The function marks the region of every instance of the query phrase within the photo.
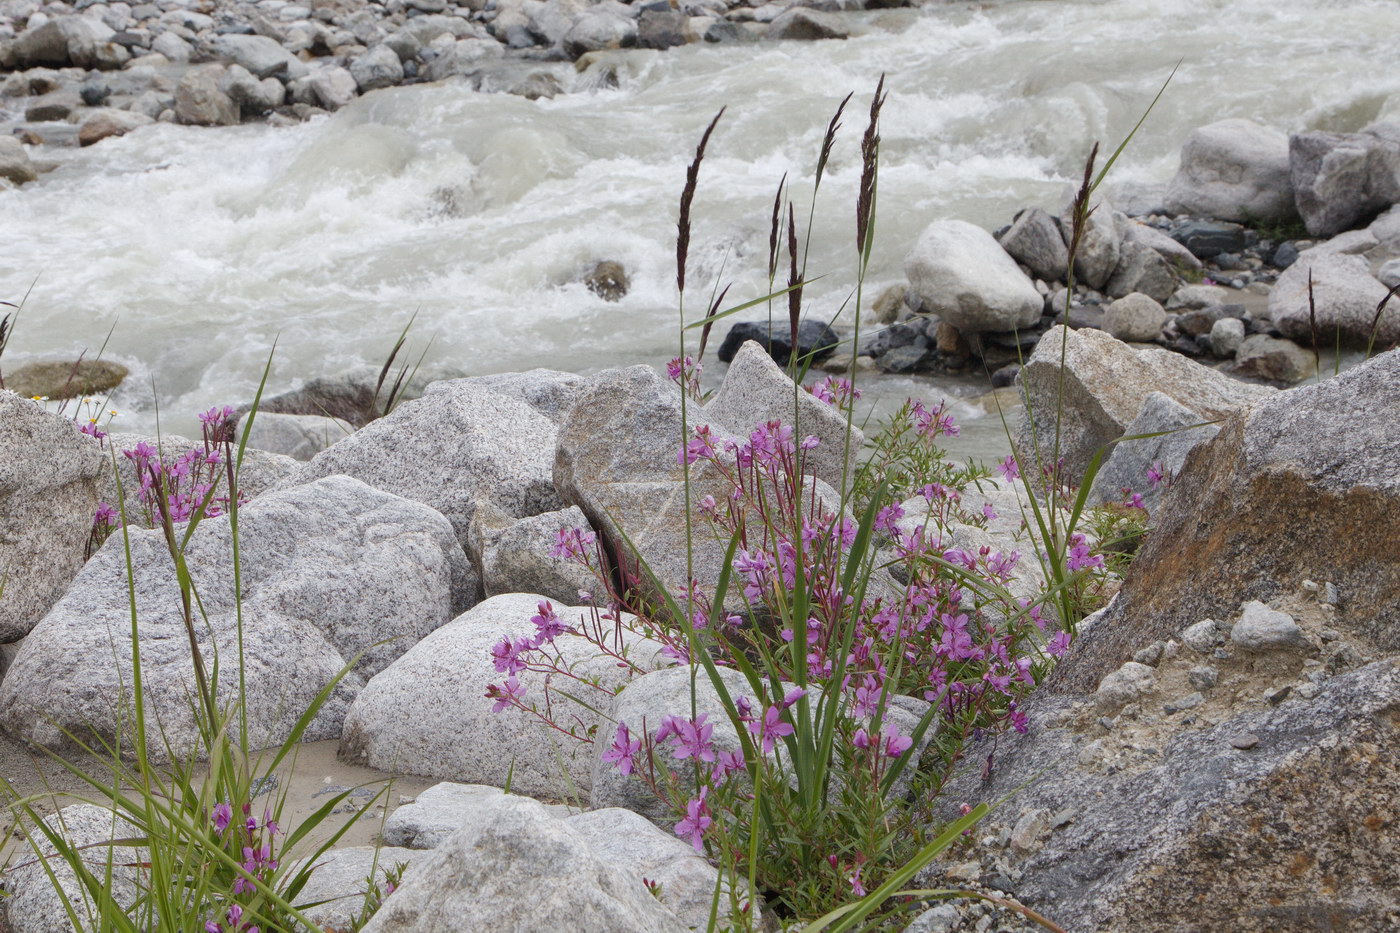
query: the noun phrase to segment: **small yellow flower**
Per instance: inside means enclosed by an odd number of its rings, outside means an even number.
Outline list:
[[[37,401],[43,402],[48,400],[47,396],[36,395],[31,397],[32,400]]]

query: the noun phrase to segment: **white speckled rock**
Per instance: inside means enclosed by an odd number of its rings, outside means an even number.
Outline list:
[[[363,651],[362,659],[340,684],[306,735],[308,741],[336,737],[351,699],[363,682],[447,619],[477,582],[445,519],[426,507],[373,489],[347,477],[336,477],[259,498],[239,512],[249,734],[254,748],[280,743],[314,696],[345,665]],[[61,729],[113,738],[120,706],[131,703],[130,615],[123,540],[117,534],[87,563],[68,592],[26,638],[0,686],[0,726],[14,737],[49,747],[66,743]],[[148,717],[160,716],[165,739],[182,754],[197,744],[189,703],[193,671],[173,568],[161,533],[134,529],[131,545]],[[227,703],[237,682],[228,672],[238,651],[229,525],[226,518],[205,519],[186,546],[185,557],[208,619],[197,627],[207,665],[217,645],[225,673],[219,694]],[[152,756],[164,754],[152,735]]]
[[[966,221],[946,220],[935,222],[926,228],[905,260],[905,270],[912,290],[918,297],[923,309],[932,312],[963,333],[1002,332],[1030,326],[1039,320],[1045,302],[1032,283],[995,239],[983,229]]]
[[[481,574],[485,595],[489,597],[505,593],[535,593],[566,605],[580,601],[580,592],[601,591],[596,576],[578,562],[566,557],[554,557],[549,553],[556,542],[558,530],[578,528],[588,532],[590,524],[577,506],[514,521],[488,505],[478,508],[470,531],[468,553]]]
[[[1057,326],[1046,333],[1018,377],[1029,401],[1018,438],[1018,447],[1029,460],[1034,449],[1030,424],[1034,417],[1042,455],[1048,463],[1055,444],[1061,344],[1065,341],[1065,404],[1060,426],[1059,450],[1070,476],[1082,477],[1095,450],[1123,434],[1153,391],[1160,391],[1199,416],[1202,421],[1212,420],[1276,394],[1273,388],[1242,383],[1165,349],[1135,350],[1104,332],[1087,329],[1069,331]]]
[[[1259,653],[1277,650],[1308,650],[1313,647],[1292,617],[1285,613],[1272,609],[1263,603],[1252,600],[1244,604],[1240,617],[1231,629],[1230,640],[1243,650]]]
[[[354,432],[353,426],[342,420],[325,416],[260,413],[254,418],[248,441],[249,446],[257,449],[287,456],[299,461],[306,461]]]
[[[1274,324],[1284,335],[1302,343],[1311,344],[1313,326],[1308,295],[1309,273],[1312,278],[1318,340],[1321,346],[1331,346],[1339,334],[1343,345],[1365,347],[1370,339],[1376,308],[1387,292],[1387,288],[1371,275],[1369,265],[1363,258],[1325,249],[1311,249],[1303,252],[1281,276],[1269,296],[1269,313]],[[1380,318],[1376,331],[1376,345],[1381,346],[1400,341],[1400,304],[1392,301]]]
[[[596,851],[584,835],[552,815],[540,802],[506,794],[487,803],[406,877],[404,885],[390,898],[366,927],[363,933],[459,933],[470,930],[566,930],[577,933],[684,933],[686,927],[634,877]]]
[[[509,517],[522,518],[563,507],[554,487],[552,473],[556,432],[555,425],[523,401],[464,380],[438,383],[423,398],[404,404],[319,454],[299,469],[290,482],[302,482],[339,473],[353,476],[373,486],[431,506],[449,519],[465,548],[471,520],[478,502],[489,502]]]
[[[0,582],[0,643],[21,639],[59,598],[82,566],[97,501],[97,484],[106,464],[96,445],[78,433],[70,420],[45,411],[40,404],[0,390]]]
[[[417,850],[436,848],[463,824],[470,821],[472,812],[491,800],[505,794],[501,788],[485,785],[445,782],[433,786],[419,794],[413,803],[400,806],[386,819],[382,835],[385,844]],[[546,809],[561,818],[578,813],[577,808],[561,805],[546,805]]]
[[[520,793],[563,798],[591,787],[593,747],[554,731],[527,712],[514,708],[493,712],[494,702],[485,696],[488,685],[505,683],[506,675],[495,670],[491,648],[503,637],[532,637],[537,629],[531,621],[541,597],[531,594],[507,594],[488,599],[425,638],[367,684],[347,716],[340,752],[345,759],[377,768],[471,783],[505,786],[507,780]],[[562,635],[554,645],[581,675],[596,676],[604,687],[614,691],[626,681],[615,660],[598,656],[597,649],[580,636]],[[556,723],[586,731],[601,724],[599,713],[610,714],[612,697],[577,684],[555,687],[580,692],[594,709],[590,710],[562,696],[557,690],[552,696]],[[663,665],[659,645],[637,637],[628,643],[630,660],[647,670]],[[528,702],[543,704],[544,675],[525,672],[518,676]],[[555,606],[561,618],[575,626],[587,610]]]
[[[325,931],[348,930],[365,905],[365,895],[372,872],[382,892],[387,874],[401,865],[407,865],[402,878],[407,879],[416,867],[428,858],[428,852],[395,847],[387,842],[383,847],[361,846],[332,849],[318,859],[310,879],[294,901],[294,905],[318,905],[301,909],[307,919]]]
[[[1155,340],[1160,334],[1167,317],[1165,309],[1152,297],[1137,291],[1114,300],[1106,309],[1104,321],[1104,330],[1121,341],[1148,342]]]
[[[703,409],[704,417],[724,426],[734,435],[746,437],[759,425],[775,419],[795,429],[794,436],[799,440],[813,434],[821,443],[805,455],[803,472],[816,476],[839,490],[845,477],[854,477],[865,435],[856,426],[851,428],[849,453],[846,457],[846,419],[838,409],[801,390],[794,393],[794,384],[757,342],[748,340],[740,349],[731,364],[720,387]]]
[[[1283,132],[1245,119],[1231,118],[1201,127],[1190,133],[1182,147],[1180,168],[1167,190],[1167,207],[1171,213],[1195,215],[1236,222],[1284,222],[1297,217],[1290,172],[1288,137]]]
[[[128,847],[103,847],[100,843],[140,835],[135,827],[108,809],[89,804],[75,804],[45,818],[45,824],[59,831],[72,845],[93,847],[86,850],[87,867],[99,878],[105,877],[109,852],[113,865],[110,892],[118,904],[129,905],[138,897],[136,870],[122,866],[133,864],[142,856],[139,849]],[[3,913],[13,933],[74,933],[64,905],[45,869],[35,858],[34,851],[27,842],[17,843],[12,869],[1,877],[8,896],[3,902]],[[93,906],[76,875],[61,858],[50,855],[46,860],[64,894],[71,900],[80,917],[89,916]],[[31,837],[45,854],[54,853],[52,845],[42,831],[32,830]]]

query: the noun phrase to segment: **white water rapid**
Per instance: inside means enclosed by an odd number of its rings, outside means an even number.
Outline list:
[[[877,242],[868,295],[902,278],[903,256],[927,222],[957,216],[995,229],[1028,203],[1054,207],[1095,138],[1111,149],[1131,128],[1179,59],[1177,78],[1114,172],[1119,182],[1169,179],[1181,141],[1191,128],[1229,116],[1249,117],[1285,129],[1356,129],[1380,115],[1400,113],[1400,72],[1390,66],[1400,7],[1391,0],[1012,0],[863,14],[856,39],[617,53],[619,86],[587,90],[596,73],[572,77],[576,92],[539,102],[445,85],[377,91],[334,115],[296,127],[191,128],[162,124],[85,149],[52,148],[41,154],[62,164],[35,184],[0,193],[0,298],[17,300],[37,277],[5,363],[94,353],[115,321],[106,356],[132,366],[133,376],[115,399],[124,429],[151,427],[153,381],[165,430],[192,432],[197,409],[249,399],[276,339],[270,391],[359,363],[378,363],[414,310],[416,342],[436,338],[430,360],[462,375],[546,366],[581,371],[635,361],[661,362],[676,353],[674,227],[684,170],[705,125],[721,105],[729,107],[704,163],[696,206],[690,314],[698,315],[725,254],[732,300],[761,294],[770,202],[785,171],[803,219],[820,136],[840,97],[856,90],[817,209],[809,269],[831,274],[806,290],[810,314],[829,318],[851,289],[858,142],[876,78],[887,72]],[[602,258],[625,264],[632,290],[619,304],[605,303],[577,283],[582,273]],[[971,389],[904,381],[928,395]]]

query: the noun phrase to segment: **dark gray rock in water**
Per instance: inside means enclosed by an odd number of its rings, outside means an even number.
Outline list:
[[[779,365],[786,366],[792,357],[791,332],[789,323],[776,320],[771,325],[766,321],[739,322],[731,327],[717,353],[719,361],[730,363],[744,342],[752,340],[760,344]],[[810,354],[813,361],[821,360],[832,353],[839,343],[838,337],[826,322],[806,318],[798,324],[798,356],[804,358]]]
[[[992,388],[1004,388],[1014,385],[1021,368],[1020,364],[1010,364],[993,372],[991,376]]]
[[[616,302],[627,294],[630,283],[624,267],[616,261],[606,260],[600,262],[582,279],[589,290],[606,301]]]
[[[645,10],[639,15],[637,44],[643,48],[664,49],[687,44],[687,18],[684,13],[677,11],[659,11]]]
[[[1228,318],[1242,319],[1246,310],[1243,305],[1221,304],[1185,311],[1176,318],[1177,327],[1181,333],[1194,337],[1209,333],[1217,321]]]
[[[1287,241],[1278,246],[1271,259],[1271,264],[1280,269],[1285,269],[1291,266],[1297,259],[1300,252],[1295,242]]]
[[[1359,133],[1336,133],[1313,131],[1293,135],[1290,139],[1290,169],[1298,208],[1310,235],[1328,237],[1365,224],[1400,198],[1400,128],[1392,124],[1376,124]]]
[[[790,39],[798,40],[846,39],[850,34],[842,18],[837,14],[822,12],[801,7],[790,7],[773,20],[765,37],[772,40]]]
[[[912,372],[929,358],[931,350],[926,346],[911,345],[893,348],[878,358],[877,362],[882,372],[899,374]]]
[[[1186,223],[1170,231],[1170,235],[1200,259],[1209,259],[1228,252],[1239,252],[1245,248],[1245,228],[1239,224],[1213,221],[1195,220]]]

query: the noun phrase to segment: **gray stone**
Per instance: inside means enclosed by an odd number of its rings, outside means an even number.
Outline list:
[[[1381,284],[1389,288],[1394,288],[1400,285],[1400,259],[1391,259],[1383,264],[1377,272],[1377,277]]]
[[[1218,425],[1203,425],[1201,416],[1161,392],[1152,392],[1146,399],[1140,412],[1125,428],[1124,436],[1138,439],[1121,441],[1115,445],[1094,482],[1089,499],[1090,503],[1121,502],[1125,497],[1124,488],[1139,493],[1148,512],[1154,511],[1166,490],[1161,485],[1154,489],[1147,476],[1148,470],[1159,464],[1172,477],[1179,472],[1191,450],[1214,437],[1219,430]],[[1149,434],[1160,434],[1155,437],[1138,437]]]
[[[1378,217],[1367,229],[1376,239],[1379,247],[1389,254],[1400,253],[1400,204],[1397,204]]]
[[[1052,283],[1063,280],[1068,270],[1068,250],[1056,219],[1040,208],[1029,208],[1019,213],[1012,225],[999,239],[1000,244],[1012,258],[1029,268],[1038,277]]]
[[[310,87],[320,105],[327,110],[334,111],[350,103],[358,93],[357,79],[347,69],[337,66],[326,66],[310,76]]]
[[[3,903],[12,933],[72,933],[73,929],[63,898],[67,898],[80,917],[95,916],[95,905],[74,871],[56,853],[48,837],[36,827],[28,830],[26,842],[21,844],[4,877],[7,896]],[[85,848],[85,861],[89,870],[99,879],[106,879],[109,854],[111,862],[111,884],[106,888],[115,902],[124,906],[135,903],[139,893],[139,876],[135,866],[145,854],[138,848],[103,844],[142,835],[139,829],[111,810],[91,804],[74,804],[44,818],[44,823],[72,845]],[[34,850],[35,846],[46,855],[41,864]]]
[[[514,519],[559,509],[562,504],[554,489],[552,474],[556,426],[522,401],[465,380],[440,384],[420,399],[406,403],[320,453],[299,469],[292,482],[302,482],[339,473],[354,476],[377,488],[429,505],[449,519],[463,544],[467,544],[471,518],[479,503],[487,502]]]
[[[305,918],[324,930],[348,930],[357,916],[364,910],[369,878],[373,874],[382,894],[389,873],[407,865],[402,876],[407,879],[416,866],[427,859],[428,854],[423,851],[386,846],[361,846],[331,849],[318,858],[310,878],[292,903],[299,906]]]
[[[1230,638],[1233,644],[1246,651],[1261,653],[1278,650],[1309,650],[1314,648],[1292,617],[1285,613],[1275,610],[1260,602],[1251,600],[1243,605],[1241,614],[1231,630]]]
[[[1111,277],[1104,287],[1104,291],[1111,297],[1119,298],[1132,293],[1141,293],[1149,296],[1159,303],[1168,301],[1179,285],[1179,279],[1170,262],[1157,250],[1134,240],[1125,238],[1120,245],[1119,261]]]
[[[541,415],[557,425],[565,420],[578,399],[587,389],[589,379],[575,374],[545,369],[537,369],[519,373],[508,373],[471,377],[461,381],[486,388],[522,401]],[[457,379],[431,383],[425,394],[449,390]]]
[[[1225,359],[1234,357],[1239,350],[1245,339],[1245,327],[1244,322],[1236,318],[1230,317],[1216,320],[1210,329],[1209,338],[1211,351],[1215,356]]]
[[[1182,148],[1180,168],[1167,189],[1167,206],[1170,213],[1195,215],[1245,223],[1284,223],[1297,216],[1290,174],[1289,139],[1284,133],[1246,119],[1231,118],[1198,128],[1188,136]]]
[[[688,26],[688,18],[683,12],[667,10],[644,10],[638,18],[638,30],[637,43],[641,48],[664,49],[684,45],[691,41]]]
[[[1285,384],[1301,382],[1317,373],[1317,360],[1313,352],[1305,349],[1290,340],[1270,337],[1262,334],[1255,334],[1244,339],[1238,349],[1233,371],[1239,374]]]
[[[965,334],[988,331],[1003,332],[1029,327],[1039,321],[1044,302],[1031,280],[1024,275],[1003,248],[982,228],[964,221],[946,220],[936,222],[927,227],[905,260],[905,272],[912,290],[922,307]]]
[[[361,427],[386,413],[387,398],[395,378],[391,374],[376,395],[376,387],[381,368],[365,366],[337,375],[311,378],[299,388],[263,398],[259,407],[260,412],[308,415],[321,415],[342,419],[357,427]],[[433,380],[429,375],[420,373],[407,380],[402,391],[402,401],[421,397]]]
[[[1170,311],[1191,310],[1230,304],[1233,294],[1230,290],[1220,286],[1210,285],[1184,285],[1177,290],[1166,304],[1166,309]]]
[[[361,94],[378,89],[397,85],[402,82],[404,75],[403,67],[398,53],[386,45],[377,45],[353,61],[349,70],[355,81]]]
[[[562,40],[565,52],[575,58],[588,52],[619,48],[637,44],[637,21],[625,11],[613,9],[614,4],[608,0],[604,0],[575,21]]]
[[[1400,143],[1373,128],[1359,133],[1338,133],[1311,131],[1293,135],[1289,140],[1291,173],[1298,209],[1311,235],[1329,237],[1369,222],[1378,214],[1400,200]]]
[[[24,114],[25,120],[31,122],[58,122],[67,120],[72,113],[83,110],[84,102],[76,91],[65,89],[47,93],[33,99],[26,104]]]
[[[16,185],[37,181],[38,175],[25,147],[19,140],[11,136],[0,136],[0,179],[6,180]]]
[[[1188,673],[1188,679],[1191,685],[1201,690],[1211,689],[1217,685],[1219,678],[1219,671],[1215,668],[1203,665],[1192,668]]]
[[[1134,661],[1130,661],[1125,663],[1117,670],[1105,676],[1098,686],[1095,696],[1095,703],[1101,713],[1114,714],[1124,706],[1141,698],[1155,689],[1156,679],[1153,668]]]
[[[240,65],[229,65],[220,87],[238,107],[243,116],[261,116],[283,104],[287,90],[280,80],[274,77],[259,79]]]
[[[488,506],[478,510],[470,530],[468,553],[477,565],[487,597],[505,593],[534,593],[567,605],[580,601],[580,592],[600,592],[598,577],[575,560],[567,557],[551,557],[550,552],[556,541],[556,533],[562,529],[580,528],[587,533],[589,525],[582,511],[575,507],[515,520]],[[596,566],[598,557],[590,552],[589,557]]]
[[[1315,326],[1318,346],[1331,347],[1338,338],[1344,346],[1364,347],[1370,342],[1378,305],[1387,293],[1387,288],[1371,276],[1369,264],[1361,257],[1311,248],[1301,253],[1296,261],[1281,274],[1269,297],[1268,307],[1271,320],[1283,335],[1311,345]],[[1381,346],[1400,342],[1400,303],[1392,301],[1380,318],[1375,331],[1376,344]],[[1312,280],[1314,317],[1309,302],[1309,275]]]
[[[717,752],[733,752],[742,748],[742,742],[732,726],[722,701],[703,667],[680,666],[657,671],[634,679],[621,691],[612,710],[613,721],[603,725],[595,739],[590,783],[592,809],[618,807],[636,812],[660,824],[673,817],[670,807],[634,774],[624,776],[614,764],[603,761],[602,757],[615,741],[618,724],[626,724],[632,739],[655,734],[665,717],[674,715],[689,719],[704,715],[713,727],[712,744]],[[754,692],[743,674],[733,668],[718,668],[720,677],[732,700],[745,695],[754,700]]]
[[[291,415],[259,412],[254,419],[247,445],[258,449],[284,455],[305,462],[355,431],[352,425],[339,419],[312,415]]]
[[[1136,557],[1105,623],[1081,639],[1050,679],[1066,689],[1088,690],[1142,643],[1170,637],[1201,618],[1225,618],[1246,600],[1269,601],[1294,590],[1304,578],[1330,580],[1348,597],[1332,626],[1385,651],[1400,651],[1400,551],[1393,546],[1400,532],[1400,436],[1391,426],[1400,422],[1400,350],[1390,351],[1324,382],[1276,393],[1228,421],[1214,439],[1194,450],[1155,515],[1156,528]]]
[[[40,404],[0,389],[0,643],[22,639],[61,596],[82,566],[97,502],[97,482],[107,463],[95,446],[77,432],[71,420],[46,411]]]
[[[469,73],[478,68],[485,62],[503,57],[505,48],[499,43],[491,39],[469,38],[457,41],[430,62],[424,72],[424,76],[431,81],[439,81],[457,75]]]
[[[113,34],[112,30],[99,22],[84,17],[60,16],[21,33],[0,57],[0,65],[18,70],[47,65],[61,67],[70,65],[81,68],[89,68],[97,66],[97,47]]]
[[[1074,270],[1078,286],[1101,290],[1106,286],[1118,265],[1120,257],[1120,242],[1122,237],[1112,204],[1105,197],[1091,203],[1092,210],[1080,239],[1074,262]],[[1074,190],[1068,188],[1061,204],[1060,221],[1062,234],[1067,245],[1073,241],[1074,212],[1073,208]]]
[[[1151,248],[1158,252],[1169,264],[1178,269],[1203,269],[1203,263],[1184,246],[1159,229],[1139,222],[1133,222],[1126,225],[1125,241],[1131,241]]]
[[[290,80],[304,76],[307,72],[307,66],[284,48],[274,39],[258,35],[223,34],[215,38],[212,45],[215,53],[225,64],[237,64],[258,78],[281,76]]]
[[[1136,292],[1120,297],[1108,306],[1105,313],[1104,330],[1121,341],[1150,342],[1159,337],[1168,316],[1159,301],[1148,295]]]
[[[682,443],[681,401],[679,389],[645,365],[598,373],[559,430],[553,478],[565,503],[579,506],[615,553],[628,553],[630,542],[669,593],[688,582],[684,475],[676,457]],[[707,534],[694,535],[694,577],[703,580],[717,580],[725,550]],[[691,467],[691,508],[706,494],[726,495],[725,481],[713,465],[701,459]],[[688,416],[691,427],[706,421],[699,405],[689,405]]]
[[[175,122],[190,125],[217,126],[238,124],[240,119],[239,107],[219,88],[226,71],[222,65],[208,65],[195,68],[186,73],[175,87]]]
[[[1198,653],[1203,654],[1211,654],[1215,648],[1224,643],[1225,635],[1220,626],[1215,620],[1205,619],[1185,627],[1180,634],[1183,643]]]
[[[81,146],[88,146],[111,137],[121,136],[139,127],[152,124],[155,120],[140,113],[120,110],[102,109],[87,118],[79,129],[78,139]]]
[[[490,801],[427,858],[420,862],[364,929],[364,933],[413,930],[417,933],[459,933],[464,930],[507,929],[575,930],[581,933],[684,933],[686,927],[634,877],[593,848],[583,834],[555,817],[541,804],[528,798],[506,795]]]
[[[194,49],[190,44],[173,31],[165,31],[151,42],[151,51],[163,55],[172,63],[179,64],[186,64],[190,62],[194,54]]]
[[[390,846],[400,846],[413,850],[433,849],[440,845],[463,824],[470,821],[472,812],[505,792],[500,788],[486,785],[443,782],[421,792],[413,802],[399,807],[387,817],[382,833],[383,842]],[[578,812],[576,808],[559,805],[547,805],[547,809],[561,819]]]
[[[336,737],[350,700],[363,682],[451,616],[453,606],[476,581],[445,520],[423,506],[372,489],[346,477],[337,477],[260,498],[240,509],[242,620],[250,742],[256,749],[280,743],[315,695],[346,665],[359,658],[305,734],[308,741]],[[122,535],[117,534],[91,558],[68,591],[29,634],[0,687],[0,726],[14,737],[44,746],[66,747],[63,730],[113,741],[120,721],[131,722],[131,618]],[[167,742],[179,754],[195,751],[197,740],[190,704],[192,662],[173,567],[161,532],[133,529],[130,534],[147,716],[160,722],[162,742],[152,735],[150,755],[163,759]],[[231,567],[230,527],[226,517],[204,520],[184,548],[184,558],[200,595],[203,619],[196,622],[197,638],[207,665],[218,651],[225,673],[238,655],[239,626]],[[224,673],[219,689],[220,701],[229,703],[239,680]]]
[[[905,928],[904,933],[951,933],[962,920],[962,915],[953,904],[944,903],[923,912],[917,917]]]
[[[778,40],[805,40],[844,39],[849,37],[850,33],[841,17],[835,14],[821,12],[803,7],[790,7],[773,19],[765,35],[765,39]]]
[[[846,443],[847,421],[840,410],[795,387],[793,382],[757,342],[749,341],[742,346],[730,365],[721,386],[702,409],[702,417],[740,436],[747,436],[757,426],[777,420],[793,428],[796,440],[815,435],[821,442],[813,449],[805,452],[802,472],[815,476],[838,488],[855,474],[865,437],[858,427],[850,426],[849,449]]]
[[[521,793],[560,798],[590,791],[594,748],[549,727],[528,712],[512,706],[496,713],[486,687],[505,683],[507,675],[494,669],[492,647],[504,637],[530,638],[538,631],[531,620],[542,597],[532,594],[505,594],[488,599],[423,639],[365,685],[346,718],[340,754],[349,761],[384,770],[404,772],[460,782],[506,786]],[[564,634],[552,646],[579,677],[598,677],[598,690],[572,681],[561,690],[583,699],[586,705],[552,692],[552,713],[558,725],[585,735],[596,727],[601,735],[605,717],[611,714],[613,693],[624,685],[630,674],[581,635]],[[660,645],[625,632],[622,641],[632,663],[645,670],[661,665]],[[544,710],[544,675],[526,671],[518,676],[526,693],[523,701]],[[556,606],[559,617],[575,628],[592,625],[592,609]]]
[[[1123,435],[1152,392],[1160,391],[1196,414],[1199,421],[1211,421],[1274,394],[1273,388],[1243,384],[1166,349],[1134,350],[1102,331],[1053,328],[1046,333],[1020,373],[1020,384],[1029,401],[1018,438],[1018,448],[1024,458],[1032,457],[1039,441],[1039,456],[1048,464],[1053,458],[1057,422],[1060,430],[1058,448],[1070,477],[1081,479],[1096,449]],[[1062,342],[1066,369],[1063,416],[1058,415]]]
[[[1168,728],[1150,740],[1158,754],[1135,756],[1112,768],[1080,760],[1092,733],[1065,720],[1075,699],[1040,693],[1027,705],[1032,724],[1026,736],[990,737],[969,749],[968,758],[979,761],[994,750],[996,763],[988,781],[975,768],[943,790],[940,816],[952,819],[961,801],[1003,798],[1014,791],[1018,806],[1054,811],[1093,800],[1069,825],[1055,831],[1040,849],[1018,864],[1017,898],[1075,931],[1154,933],[1193,929],[1256,933],[1314,926],[1309,917],[1343,916],[1359,929],[1383,929],[1400,908],[1400,863],[1384,817],[1366,822],[1378,803],[1400,794],[1400,772],[1386,765],[1400,753],[1400,734],[1390,723],[1400,705],[1400,664],[1391,659],[1325,681],[1314,701],[1263,708],[1246,704],[1223,712],[1219,725]],[[911,887],[940,886],[925,873]],[[1257,742],[1239,742],[1246,732]]]
[[[563,824],[581,835],[604,861],[639,881],[643,879],[660,886],[657,899],[674,913],[684,928],[691,930],[707,930],[715,890],[720,883],[719,873],[707,859],[667,829],[660,829],[643,817],[627,809],[607,808],[567,817]],[[729,893],[722,890],[719,903],[720,918],[728,911]]]

